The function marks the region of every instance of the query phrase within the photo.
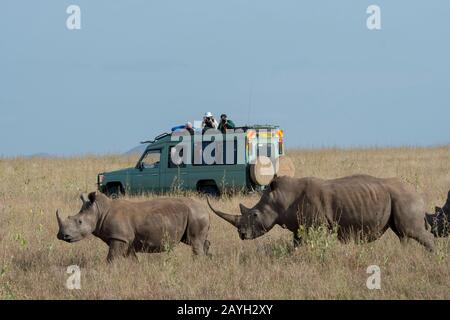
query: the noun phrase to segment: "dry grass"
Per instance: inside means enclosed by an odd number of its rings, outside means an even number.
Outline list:
[[[318,240],[293,252],[290,233],[276,226],[269,234],[252,241],[241,241],[231,226],[213,216],[210,236],[213,258],[193,258],[189,247],[181,244],[167,254],[139,254],[140,263],[124,261],[109,266],[105,261],[107,246],[94,237],[75,244],[67,244],[56,239],[57,226],[54,214],[56,207],[66,214],[78,212],[80,205],[78,198],[80,192],[94,190],[97,172],[119,168],[132,164],[136,159],[117,156],[87,157],[63,159],[0,159],[0,299],[95,299],[118,298],[157,299],[269,299],[351,299],[355,298],[370,299],[450,299],[450,239],[438,239],[436,253],[428,253],[415,242],[403,247],[390,231],[379,240],[369,244],[339,244],[333,238],[318,234]],[[397,176],[414,185],[423,196],[429,210],[443,203],[450,184],[450,147],[434,148],[413,148],[291,151],[297,170],[296,175],[330,178],[357,173],[365,173],[382,177]],[[69,290],[65,288],[67,265],[78,264],[82,271],[82,290]],[[229,211],[237,211],[239,201],[249,206],[257,202],[257,196],[239,196],[221,199],[215,205]],[[381,267],[382,290],[368,290],[365,285],[367,277],[366,268],[373,263]]]

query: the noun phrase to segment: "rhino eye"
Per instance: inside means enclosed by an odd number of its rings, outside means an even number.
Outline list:
[[[82,225],[80,224],[82,224],[82,220],[80,218],[78,221],[78,224]]]

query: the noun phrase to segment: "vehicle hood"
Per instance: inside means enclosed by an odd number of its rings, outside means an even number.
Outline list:
[[[101,173],[106,177],[114,175],[114,176],[119,175],[124,175],[129,174],[137,169],[134,167],[128,167],[130,168],[126,168],[112,171],[106,172]]]

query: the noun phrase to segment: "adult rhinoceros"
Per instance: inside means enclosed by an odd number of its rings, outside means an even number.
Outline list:
[[[247,208],[240,203],[241,215],[230,215],[214,209],[208,201],[209,206],[216,214],[236,227],[241,239],[254,239],[268,232],[273,226],[278,224],[294,233],[294,247],[301,242],[298,232],[301,225],[308,228],[325,222],[330,228],[337,226],[338,239],[345,240],[351,237],[371,241],[379,238],[388,228],[392,229],[402,242],[412,237],[431,251],[434,247],[434,242],[432,234],[426,230],[424,203],[420,196],[410,187],[395,178],[382,179],[366,175],[356,175],[338,179],[326,180],[311,177],[298,179],[284,176],[274,178],[263,194],[259,202],[252,208]]]
[[[184,198],[160,198],[143,202],[131,202],[124,200],[112,200],[101,193],[93,192],[88,195],[82,193],[81,198],[83,204],[79,213],[69,217],[64,221],[60,218],[58,210],[56,214],[59,227],[57,238],[71,243],[81,240],[92,233],[109,245],[108,262],[119,256],[136,258],[136,252],[161,252],[168,248],[166,244],[174,244],[181,241],[192,246],[193,254],[208,254],[209,243],[207,238],[210,225],[209,214],[203,204],[195,200]]]

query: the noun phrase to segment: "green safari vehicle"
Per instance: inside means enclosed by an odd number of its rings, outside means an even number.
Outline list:
[[[283,131],[277,126],[265,125],[239,127],[232,133],[223,134],[217,131],[212,135],[205,133],[186,134],[177,136],[173,133],[163,133],[151,141],[141,142],[148,144],[145,150],[134,167],[98,174],[98,190],[112,198],[127,194],[132,195],[150,193],[173,192],[179,190],[191,190],[214,195],[218,195],[226,191],[252,191],[263,190],[271,179],[263,179],[254,171],[258,169],[258,160],[262,156],[271,159],[273,165],[275,160],[284,155]],[[185,141],[182,145],[179,141]]]

